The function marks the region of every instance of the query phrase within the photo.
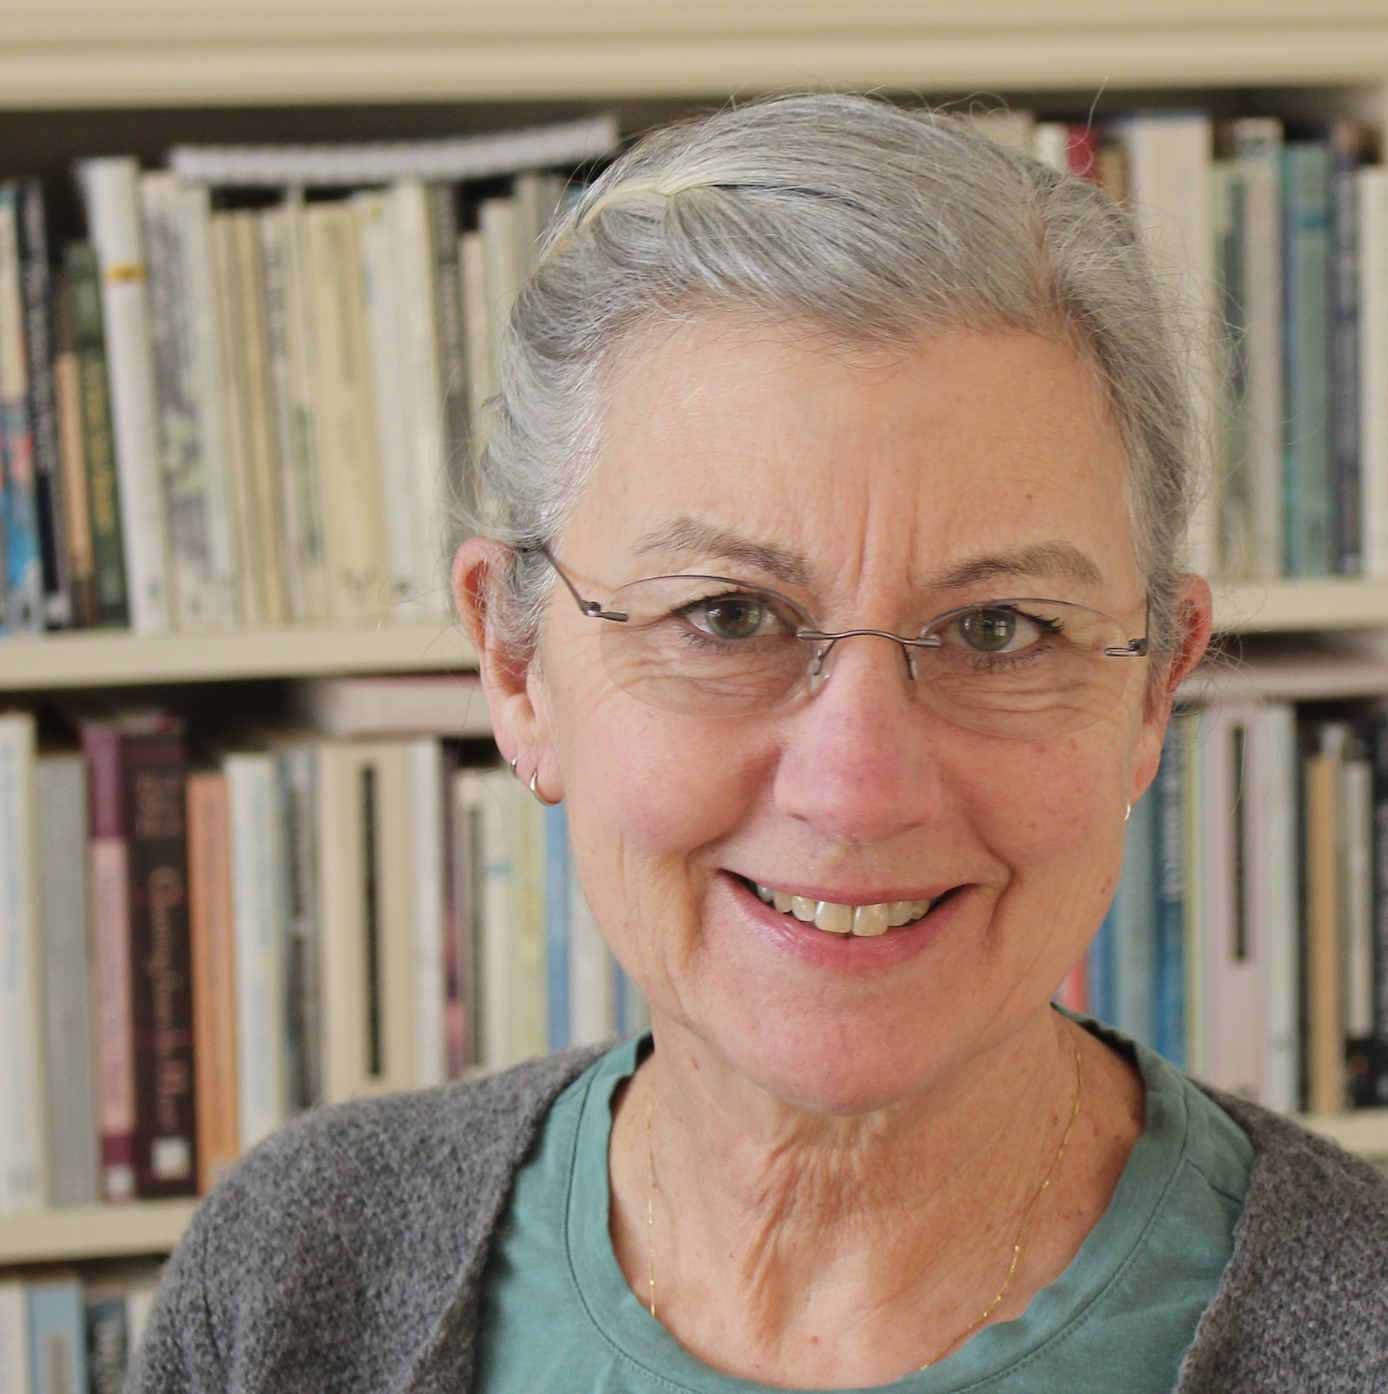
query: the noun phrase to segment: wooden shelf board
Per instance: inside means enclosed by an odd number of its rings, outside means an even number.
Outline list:
[[[1321,578],[1302,580],[1219,582],[1213,583],[1216,629],[1223,632],[1266,632],[1358,628],[1388,626],[1388,579]]]
[[[438,620],[428,623],[397,624],[379,627],[292,627],[219,633],[146,635],[100,631],[0,639],[0,692],[9,691],[361,673],[470,670],[476,666],[471,648],[453,622]]]
[[[195,1200],[138,1201],[128,1204],[67,1207],[38,1212],[0,1216],[0,1265],[40,1262],[57,1262],[116,1257],[130,1257],[168,1253],[177,1243],[190,1222],[197,1204]]]
[[[1368,1158],[1388,1160],[1388,1108],[1358,1109],[1337,1115],[1304,1115],[1297,1120],[1307,1128],[1335,1142],[1348,1151]]]

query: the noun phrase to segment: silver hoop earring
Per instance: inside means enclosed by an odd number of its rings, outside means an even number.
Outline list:
[[[1129,821],[1132,809],[1132,805],[1130,803],[1126,805],[1124,820],[1125,824]]]
[[[531,776],[528,787],[533,796],[543,805],[547,807],[557,806],[562,800],[549,800],[541,793],[538,787],[538,769]]]
[[[517,768],[518,760],[518,756],[513,756],[509,762],[509,768],[512,776],[518,779],[520,778]]]

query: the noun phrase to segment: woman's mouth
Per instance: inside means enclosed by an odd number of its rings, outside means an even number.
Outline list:
[[[851,905],[813,899],[769,888],[748,879],[741,878],[760,900],[785,915],[834,935],[868,937],[881,936],[890,928],[912,925],[927,916],[946,895],[921,900],[885,902],[865,905]]]

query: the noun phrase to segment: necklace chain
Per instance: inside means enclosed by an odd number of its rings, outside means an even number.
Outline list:
[[[1002,1303],[1014,1280],[1034,1213],[1060,1168],[1080,1112],[1083,1086],[1082,1057],[1072,1039],[1076,1076],[1075,1096],[1070,1118],[1048,1171],[1025,1211],[1012,1247],[1010,1264],[1002,1284],[990,1302],[972,1322],[942,1346],[920,1368],[929,1368],[986,1323]],[[653,1107],[653,1088],[647,1088],[646,1130],[648,1173],[647,1210],[648,1233],[648,1308],[653,1319],[657,1315],[654,1234],[654,1204],[655,1176],[652,1129]]]

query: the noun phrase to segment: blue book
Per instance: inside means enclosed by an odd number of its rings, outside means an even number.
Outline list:
[[[1333,443],[1333,157],[1326,141],[1297,141],[1284,147],[1284,451],[1285,568],[1289,576],[1324,576],[1339,570],[1335,465]]]
[[[85,1306],[82,1286],[74,1279],[26,1285],[31,1394],[88,1394]]]
[[[1135,1040],[1150,1046],[1153,1041],[1153,1014],[1155,951],[1155,923],[1154,852],[1157,800],[1152,789],[1132,808],[1127,827],[1123,863],[1112,912],[1113,1009],[1111,1024]]]
[[[1181,1069],[1185,1064],[1185,817],[1184,800],[1185,778],[1185,718],[1177,716],[1168,725],[1160,766],[1153,791],[1156,797],[1154,993],[1152,1045],[1156,1051]]]
[[[571,1045],[569,937],[570,874],[566,816],[563,804],[544,809],[544,892],[546,988],[548,1011],[548,1044],[550,1050],[562,1050]]]
[[[1086,965],[1086,988],[1089,1015],[1099,1020],[1112,1023],[1114,1016],[1114,969],[1113,958],[1114,910],[1111,906],[1089,946]]]
[[[1363,535],[1361,461],[1360,457],[1358,179],[1364,137],[1362,128],[1357,121],[1335,121],[1328,130],[1332,164],[1332,331],[1331,338],[1332,426],[1337,568],[1342,574],[1359,575],[1362,569]]]

